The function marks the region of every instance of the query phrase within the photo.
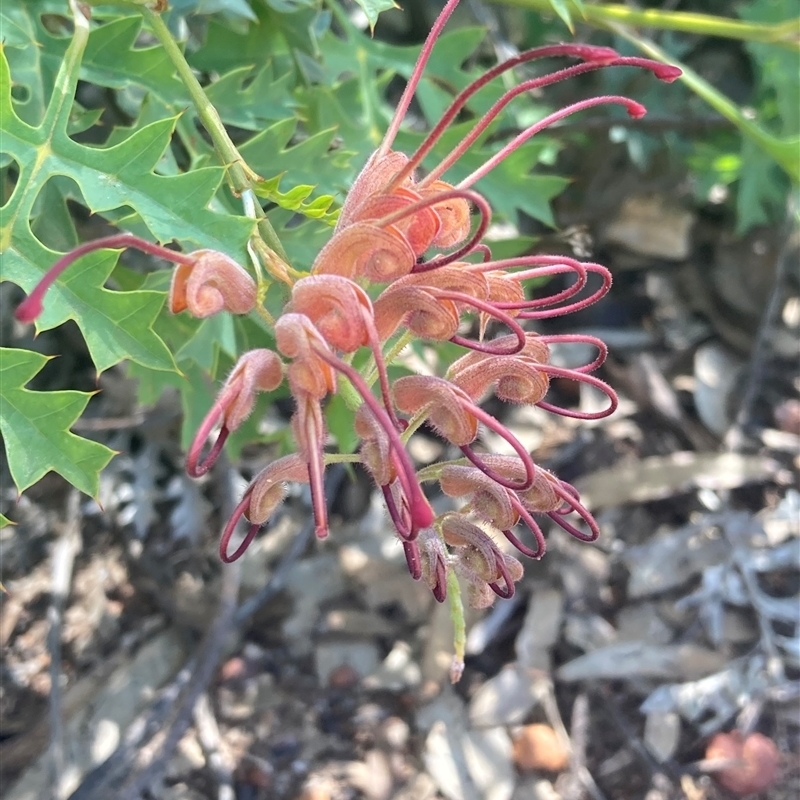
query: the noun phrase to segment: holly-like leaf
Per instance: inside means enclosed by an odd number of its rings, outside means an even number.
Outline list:
[[[181,443],[184,448],[188,448],[198,428],[214,401],[215,388],[209,376],[201,367],[191,360],[185,360],[179,363],[183,375],[151,370],[132,363],[128,369],[128,376],[137,380],[139,402],[145,407],[155,405],[165,390],[170,387],[179,391],[183,413],[181,436]]]
[[[331,225],[335,224],[339,213],[338,209],[330,210],[335,198],[330,195],[321,195],[307,202],[307,198],[313,194],[315,186],[301,184],[284,193],[279,190],[280,182],[283,176],[279,175],[274,178],[258,182],[255,186],[255,191],[258,196],[274,203],[281,208],[299,213],[309,218],[322,220]]]
[[[374,32],[374,27],[377,21],[379,14],[384,11],[400,7],[392,0],[356,0],[357,4],[361,7],[367,17],[370,26],[370,30]]]
[[[295,58],[299,53],[315,57],[318,50],[318,38],[327,27],[330,16],[329,12],[318,9],[316,0],[307,3],[303,0],[299,3],[284,3],[282,8],[276,10],[275,6],[282,4],[279,0],[270,4],[266,2],[252,3],[253,10],[258,18],[258,23],[248,25],[245,29],[228,24],[225,20],[213,19],[209,20],[205,44],[200,49],[190,55],[189,62],[195,68],[223,73],[241,66],[263,64],[266,56],[283,59],[287,67],[297,68]]]
[[[344,76],[352,75],[356,64],[359,89],[356,99],[360,107],[354,116],[355,120],[363,119],[369,126],[378,126],[380,135],[394,112],[394,106],[383,97],[383,88],[387,83],[386,76],[395,73],[406,79],[410,77],[419,54],[419,47],[395,45],[371,39],[353,25],[346,16],[339,15],[344,34],[343,38],[330,32],[323,40],[324,80],[327,85],[336,88]],[[486,36],[485,30],[477,27],[467,27],[445,33],[436,43],[417,91],[416,96],[429,122],[435,123],[455,95],[481,74],[470,58]],[[504,90],[500,81],[485,87],[471,99],[467,107],[478,114],[485,112]],[[369,137],[374,141],[376,132],[368,129]]]
[[[258,15],[262,17],[258,24],[250,25],[244,30],[238,29],[219,19],[209,18],[204,44],[197,50],[187,54],[188,61],[194,69],[207,72],[227,73],[244,65],[250,66],[263,63],[266,57],[274,58],[286,53],[286,45],[279,32],[265,23],[266,8],[260,2],[256,8]]]
[[[111,291],[102,287],[116,264],[116,257],[100,251],[83,257],[74,263],[62,276],[59,293],[48,294],[45,305],[45,310],[37,323],[39,329],[50,329],[70,319],[89,321],[91,327],[84,329],[86,341],[98,372],[102,372],[121,361],[128,359],[154,369],[175,371],[176,367],[170,351],[152,327],[164,301],[164,293],[149,291]],[[37,242],[31,242],[20,253],[28,264],[55,261],[57,254],[39,246]]]
[[[800,79],[797,52],[790,49],[764,43],[748,42],[746,46],[753,56],[760,71],[761,89],[774,92],[776,111],[773,127],[783,136],[796,136],[800,131]],[[791,19],[797,12],[795,0],[757,0],[735,8],[738,15],[749,22],[778,24]]]
[[[243,261],[253,222],[245,218],[215,213],[207,208],[222,181],[224,169],[211,167],[173,176],[161,176],[152,171],[169,144],[176,119],[164,119],[140,129],[116,146],[99,148],[78,144],[66,134],[82,55],[87,41],[86,30],[78,25],[60,70],[42,124],[31,127],[16,115],[11,100],[11,78],[5,56],[0,52],[0,111],[3,150],[16,160],[21,173],[10,199],[0,211],[0,280],[11,280],[30,292],[57,257],[32,232],[30,221],[36,219],[37,200],[51,176],[65,176],[75,181],[89,210],[99,212],[129,207],[156,238],[162,241],[177,239],[194,246],[219,250]],[[163,299],[154,293],[118,294],[101,288],[110,268],[104,272],[97,259],[85,259],[83,280],[73,280],[78,264],[67,270],[50,290],[38,329],[49,329],[71,317],[81,328],[94,361],[100,371],[128,357],[154,369],[176,369],[168,350],[150,328]]]
[[[99,473],[115,454],[109,448],[76,435],[69,430],[86,406],[92,394],[74,391],[39,392],[24,388],[49,359],[43,355],[22,349],[0,348],[0,425],[10,471],[18,490],[22,492],[51,471],[57,472],[80,490],[93,497],[97,495]]]
[[[95,84],[121,90],[133,86],[146,91],[168,108],[171,116],[185,112],[192,117],[195,113],[188,92],[176,75],[173,65],[164,49],[159,46],[141,47],[136,44],[142,33],[142,18],[137,15],[107,22],[91,31],[82,61],[81,77]],[[215,73],[223,69],[223,74],[205,87],[207,96],[225,123],[252,130],[260,130],[266,122],[285,118],[289,104],[292,73],[289,69],[280,70],[273,61],[264,65],[264,50],[250,58],[237,47],[233,52],[229,71],[219,62],[210,68]],[[58,48],[59,41],[47,44]]]
[[[7,518],[2,514],[0,514],[0,529],[12,525],[17,524]],[[2,589],[2,584],[0,584],[0,589]]]
[[[215,375],[217,371],[217,359],[220,351],[235,360],[238,353],[233,317],[227,313],[220,313],[202,321],[194,335],[176,352],[176,357],[179,361],[183,359],[191,359],[211,375]]]
[[[266,123],[286,118],[288,104],[291,96],[290,92],[294,77],[290,70],[277,77],[274,64],[268,64],[258,69],[248,65],[233,69],[205,87],[206,95],[225,123],[249,130],[262,130]]]
[[[564,23],[566,25],[570,32],[574,34],[574,28],[568,4],[566,0],[549,0],[551,6],[553,10]]]
[[[789,182],[771,158],[748,139],[744,139],[742,143],[741,166],[739,173],[739,183],[737,197],[737,221],[736,230],[741,236],[756,225],[767,224],[772,219],[779,219],[785,204]]]
[[[49,59],[49,49],[41,46],[41,38],[43,34],[55,39],[49,35],[41,24],[40,15],[46,11],[56,13],[63,12],[63,5],[54,0],[33,0],[23,3],[0,3],[0,27],[4,46],[8,49],[7,54],[14,71],[16,91],[14,101],[16,110],[20,117],[30,124],[39,124],[44,114],[47,98],[52,89],[59,62]]]
[[[189,13],[198,14],[212,14],[221,12],[250,21],[257,19],[247,0],[171,0],[170,7],[172,11],[185,14]]]

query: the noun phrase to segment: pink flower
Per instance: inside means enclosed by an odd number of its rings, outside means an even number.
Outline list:
[[[298,453],[270,463],[250,484],[223,532],[219,553],[226,563],[239,558],[285,497],[287,481],[309,483],[318,537],[328,535],[324,487],[326,435],[322,404],[347,384],[347,396],[354,409],[361,461],[380,488],[413,579],[426,581],[438,601],[445,600],[449,574],[465,580],[471,604],[489,606],[494,596],[511,597],[523,570],[520,561],[502,551],[497,542],[504,537],[520,554],[537,560],[545,554],[545,537],[538,520],[545,516],[576,538],[591,542],[599,536],[598,526],[573,487],[537,466],[515,434],[480,406],[489,393],[508,403],[533,405],[564,416],[595,420],[613,413],[618,403],[613,389],[591,374],[602,365],[608,350],[596,337],[577,335],[539,335],[525,329],[525,323],[580,311],[608,293],[612,277],[605,267],[562,256],[536,255],[495,261],[482,239],[492,216],[489,204],[475,188],[476,183],[533,135],[575,113],[601,105],[621,105],[634,118],[646,113],[638,102],[612,94],[570,104],[523,130],[456,186],[444,180],[447,172],[516,96],[594,70],[620,65],[648,70],[661,80],[673,81],[680,71],[645,59],[623,58],[610,48],[566,43],[531,49],[492,68],[456,96],[446,112],[411,156],[391,149],[437,38],[459,0],[448,1],[427,39],[383,142],[368,160],[348,194],[333,235],[312,264],[309,275],[291,282],[291,296],[275,324],[277,354],[259,348],[243,355],[222,388],[188,453],[187,469],[194,477],[205,473],[215,461],[228,435],[251,413],[257,392],[275,390],[285,379],[296,403],[291,425]],[[100,246],[136,246],[178,261],[169,298],[172,312],[186,310],[200,318],[224,309],[245,314],[256,305],[256,284],[241,267],[220,253],[177,254],[130,237],[115,237],[82,247],[61,259],[16,313],[28,321],[39,313],[44,289],[77,255]],[[545,58],[568,58],[577,62],[510,88],[439,163],[422,175],[417,169],[472,97],[488,83],[522,63]],[[410,375],[390,383],[385,354],[412,338],[433,342],[450,341],[465,351],[442,375]],[[416,471],[406,448],[407,440],[424,421],[464,456]],[[605,409],[590,413],[561,408],[547,400],[552,377],[588,384],[609,397]],[[592,344],[598,353],[591,362],[573,370],[551,364],[550,345],[564,341]],[[432,481],[463,504],[459,511],[435,516],[421,485]],[[482,454],[476,446],[483,427],[506,440],[515,455]],[[554,294],[531,297],[529,282],[556,275],[572,276],[568,287]],[[242,516],[251,523],[243,542],[229,555],[230,541]],[[370,352],[371,365],[360,372],[350,358],[364,347]],[[207,456],[200,458],[207,438],[218,425],[219,433]],[[478,324],[478,336],[464,335],[464,323],[472,317]],[[506,328],[506,332],[487,339],[489,324]]]
[[[612,278],[604,266],[559,256],[531,256],[495,261],[482,239],[492,214],[488,203],[472,186],[531,136],[567,116],[598,105],[621,104],[635,118],[645,113],[642,105],[620,96],[594,97],[559,110],[522,132],[455,187],[444,180],[446,172],[515,96],[576,75],[614,65],[646,68],[662,80],[673,81],[680,71],[648,60],[623,58],[609,48],[567,44],[536,48],[498,65],[461,92],[411,157],[390,149],[437,38],[458,0],[450,0],[432,29],[381,146],[367,162],[347,196],[333,236],[314,261],[310,275],[295,282],[290,300],[276,327],[278,350],[290,363],[286,374],[297,405],[292,424],[301,461],[306,464],[319,537],[328,533],[322,487],[325,457],[321,404],[345,378],[360,399],[355,418],[361,460],[379,486],[414,579],[424,579],[438,600],[445,600],[449,570],[465,579],[472,604],[489,605],[493,594],[510,597],[521,574],[520,562],[499,550],[491,531],[503,536],[524,556],[542,558],[546,540],[536,517],[546,516],[576,538],[592,542],[600,531],[573,488],[537,466],[513,433],[479,406],[490,392],[508,403],[532,404],[566,416],[595,419],[612,414],[618,402],[612,389],[591,374],[605,361],[607,347],[593,336],[540,336],[523,329],[524,321],[555,317],[585,308],[608,292]],[[487,83],[517,65],[549,57],[570,57],[580,62],[509,89],[440,164],[421,177],[416,170],[471,97]],[[450,341],[466,349],[442,377],[429,375],[406,376],[389,385],[383,349],[399,334],[427,341]],[[404,447],[409,434],[423,421],[463,452],[464,460],[431,465],[416,474]],[[609,396],[607,408],[590,414],[557,407],[545,399],[553,376],[589,384]],[[550,364],[550,344],[565,341],[590,343],[598,350],[594,361],[574,370]],[[466,501],[461,511],[435,517],[419,484],[436,480],[446,494]],[[530,298],[525,288],[530,279],[570,273],[573,282],[554,295]],[[474,447],[482,426],[495,432],[511,446],[515,456],[481,455]],[[371,351],[380,397],[346,357],[364,347]],[[470,315],[480,321],[478,339],[462,336],[461,327]],[[510,331],[491,340],[484,337],[490,321]],[[527,528],[533,544],[526,544],[514,530],[520,524]],[[600,283],[588,294],[584,291],[593,275]],[[250,493],[263,483],[266,471],[251,484]],[[271,488],[278,477],[279,471],[268,473]],[[473,227],[471,209],[479,214]]]

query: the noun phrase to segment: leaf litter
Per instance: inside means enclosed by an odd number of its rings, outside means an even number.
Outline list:
[[[465,678],[454,690],[446,686],[452,643],[448,616],[403,573],[401,556],[377,513],[340,521],[328,544],[304,550],[252,621],[236,629],[206,687],[218,733],[216,751],[198,743],[197,713],[151,790],[158,799],[194,800],[227,784],[264,798],[565,798],[580,793],[625,799],[658,790],[663,797],[679,797],[689,785],[706,798],[724,797],[702,765],[702,743],[719,731],[760,729],[776,739],[785,754],[797,745],[800,649],[798,577],[800,493],[785,487],[786,453],[764,452],[750,459],[758,468],[719,473],[714,465],[733,463],[730,456],[712,452],[688,459],[668,425],[631,405],[618,434],[599,425],[575,447],[568,427],[542,430],[542,448],[586,478],[606,476],[598,501],[606,535],[591,551],[551,535],[551,559],[529,574],[516,604],[499,604],[472,623]],[[142,437],[136,426],[107,435],[104,441],[122,453],[102,476],[99,507],[83,506],[84,529],[63,630],[65,687],[62,702],[72,789],[93,797],[88,781],[160,707],[175,704],[195,636],[206,628],[219,602],[215,547],[219,478],[197,484],[183,479],[177,438]],[[47,582],[29,560],[46,568],[48,531],[58,516],[59,494],[31,492],[27,498],[52,520],[26,545],[20,534],[33,524],[30,513],[5,503],[3,510],[20,524],[3,530],[3,551],[17,567],[3,573],[5,650],[2,718],[9,737],[4,779],[11,800],[44,796],[48,784],[47,663],[46,626],[36,623],[47,604]],[[249,564],[248,591],[271,582],[308,513],[298,495],[281,521],[280,545]],[[567,747],[569,765],[560,772],[527,765],[520,744],[533,728]],[[662,466],[663,485],[648,493],[613,476],[633,475],[643,459]],[[787,755],[779,785],[787,798],[797,782],[797,765]],[[587,728],[584,749],[576,748],[575,703]],[[645,484],[658,485],[659,467],[644,464]],[[628,449],[617,472],[607,454]],[[390,726],[398,723],[412,734],[393,739]],[[187,590],[197,615],[180,610]],[[678,480],[663,465],[681,462]],[[711,510],[704,490],[720,500]]]

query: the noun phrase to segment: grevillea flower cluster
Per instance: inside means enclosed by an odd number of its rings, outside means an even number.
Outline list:
[[[240,557],[286,496],[288,482],[309,484],[318,538],[328,534],[324,489],[326,432],[322,406],[333,393],[345,392],[353,411],[361,461],[379,487],[413,579],[426,581],[437,601],[444,601],[450,574],[462,579],[472,606],[489,606],[495,596],[511,597],[522,574],[521,562],[498,545],[503,536],[519,554],[536,560],[544,555],[546,541],[539,521],[547,517],[580,541],[595,541],[599,529],[573,487],[537,465],[514,434],[480,405],[491,394],[508,403],[532,405],[566,416],[597,420],[613,412],[618,402],[612,389],[592,374],[606,359],[606,345],[591,335],[540,335],[525,328],[526,322],[564,315],[591,305],[609,290],[612,278],[606,267],[562,256],[534,255],[496,261],[483,240],[492,213],[488,201],[472,187],[531,136],[572,114],[600,105],[620,105],[634,118],[646,113],[642,105],[622,96],[601,96],[568,105],[519,133],[475,171],[454,186],[445,179],[448,171],[516,96],[594,70],[621,65],[649,70],[660,80],[673,81],[680,71],[645,59],[620,57],[612,48],[564,43],[528,50],[492,68],[456,96],[447,111],[411,156],[391,148],[436,40],[459,0],[449,0],[429,35],[384,140],[366,164],[346,198],[333,234],[306,274],[292,280],[288,301],[275,323],[276,351],[258,348],[241,355],[189,448],[186,470],[196,478],[211,469],[227,438],[252,412],[258,392],[273,391],[286,381],[296,404],[291,422],[297,452],[271,462],[251,481],[222,533],[219,555],[227,563]],[[204,317],[220,312],[250,314],[259,302],[256,282],[245,269],[224,254],[203,250],[185,255],[123,235],[84,245],[63,258],[16,312],[19,319],[32,320],[41,310],[41,295],[63,269],[90,248],[134,246],[177,262],[169,297],[170,311]],[[521,64],[554,57],[575,62],[507,90],[441,162],[424,172],[420,165],[473,96],[487,84]],[[408,375],[390,383],[386,366],[411,339],[455,343],[465,351],[442,375]],[[552,378],[565,378],[591,385],[609,398],[603,411],[588,413],[557,407],[546,399]],[[463,458],[416,469],[407,449],[408,439],[423,423],[460,450]],[[571,370],[551,364],[550,345],[566,341],[593,344],[597,357],[585,365]],[[437,482],[444,494],[457,500],[458,509],[436,516],[422,487]],[[514,455],[483,454],[477,444],[482,427],[505,439]],[[529,281],[567,274],[566,289],[539,297],[530,295]],[[250,527],[231,553],[231,540],[242,516]],[[361,372],[352,365],[354,355],[364,347],[372,356]]]

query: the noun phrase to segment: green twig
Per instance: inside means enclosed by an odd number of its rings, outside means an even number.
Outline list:
[[[756,23],[699,13],[653,9],[642,10],[619,4],[593,4],[583,3],[580,7],[572,1],[570,11],[572,16],[593,25],[606,27],[610,25],[617,24],[651,28],[773,44],[800,52],[800,17],[774,24]],[[499,0],[506,4],[535,10],[539,12],[553,12],[551,0]]]
[[[693,70],[677,60],[649,39],[634,34],[622,26],[614,24],[611,28],[616,33],[629,41],[647,55],[656,60],[679,67],[682,71],[681,79],[693,91],[738,128],[776,161],[795,183],[800,182],[800,137],[782,139],[768,133],[754,121],[746,116],[739,107]]]
[[[261,178],[250,169],[229,136],[215,108],[209,100],[178,45],[160,15],[146,6],[138,6],[140,12],[148,23],[153,33],[158,39],[174,66],[178,75],[189,93],[199,117],[214,144],[215,151],[225,167],[231,188],[238,195],[254,186]],[[273,227],[258,206],[258,230],[264,240],[284,261],[289,261],[285,251]]]
[[[405,444],[407,444],[411,437],[422,424],[426,421],[430,407],[429,403],[418,410],[409,420],[405,429],[400,435],[401,441]]]
[[[698,35],[710,35],[778,45],[800,53],[800,17],[773,24],[756,23],[711,15],[655,9],[641,10],[618,4],[585,4],[572,1],[570,12],[588,23],[615,33],[627,39],[651,58],[679,67],[683,70],[682,80],[692,90],[773,158],[794,182],[800,182],[800,137],[779,138],[769,133],[751,119],[735,104],[689,67],[685,66],[648,39],[633,33],[629,26],[634,26],[673,30]],[[499,0],[505,4],[527,8],[544,13],[553,11],[551,0]]]
[[[337,379],[337,393],[343,400],[350,411],[355,412],[364,402],[361,396],[349,380],[344,375],[339,375]]]

